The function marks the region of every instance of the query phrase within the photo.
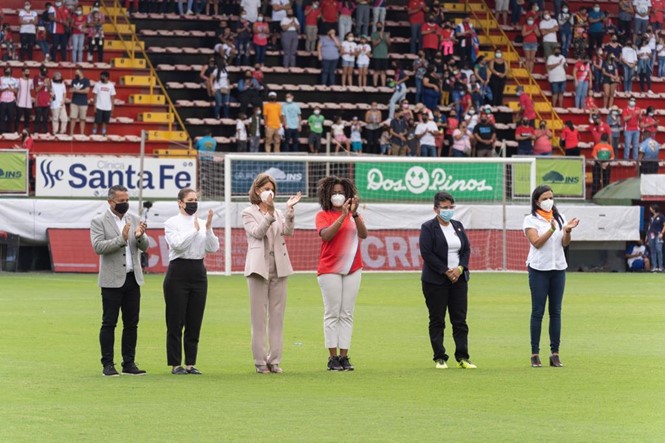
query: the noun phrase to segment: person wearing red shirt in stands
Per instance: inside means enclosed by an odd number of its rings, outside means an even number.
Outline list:
[[[337,22],[339,17],[338,6],[337,2],[334,0],[322,0],[321,5],[321,16],[322,22],[320,35],[325,35],[332,29],[337,29]]]
[[[51,82],[47,75],[47,68],[44,66],[40,66],[39,75],[34,78],[35,104],[35,133],[47,133],[50,114],[51,92]]]
[[[313,3],[305,7],[304,13],[305,15],[305,29],[306,39],[305,50],[312,53],[316,52],[318,32],[318,22],[321,17],[321,9],[318,1],[314,1]]]
[[[55,62],[57,61],[56,56],[59,48],[60,49],[61,61],[67,61],[67,55],[68,35],[66,32],[65,27],[69,22],[71,18],[70,10],[65,6],[62,0],[57,0],[54,6],[51,6],[48,12],[52,25],[51,31],[52,45],[50,52],[51,61]]]
[[[640,129],[643,133],[648,131],[654,138],[657,131],[659,121],[654,118],[654,109],[651,105],[646,110],[645,114],[642,115],[639,124]]]
[[[430,15],[427,20],[428,21],[421,26],[422,40],[422,46],[425,52],[428,61],[432,61],[439,47],[439,35],[441,32],[441,28],[436,24],[434,16]]]
[[[651,20],[653,30],[657,33],[663,29],[663,23],[665,20],[665,0],[651,0],[652,9],[652,13],[650,16],[650,22]]]
[[[637,161],[639,145],[639,121],[642,112],[640,108],[636,106],[636,99],[631,97],[626,108],[622,112],[622,117],[625,124],[624,133],[625,137],[624,154],[624,160],[628,160],[632,149],[632,159]]]
[[[440,29],[440,51],[442,55],[444,64],[448,64],[450,60],[454,54],[454,30],[450,23],[446,22]]]
[[[519,103],[520,111],[525,118],[527,119],[530,126],[535,128],[535,121],[536,117],[535,106],[533,100],[529,95],[524,92],[524,87],[520,85],[517,87],[516,92],[519,98]]]
[[[579,156],[581,152],[579,147],[579,132],[574,126],[572,120],[566,120],[564,128],[560,135],[560,137],[564,144],[566,156]]]
[[[417,54],[418,50],[422,47],[422,35],[421,28],[425,21],[425,13],[427,10],[424,0],[409,0],[407,6],[411,31],[410,44],[410,50],[412,54]]]
[[[362,264],[360,240],[367,238],[367,230],[363,218],[357,213],[359,202],[356,187],[350,179],[330,176],[320,180],[317,186],[317,196],[322,209],[316,216],[316,229],[322,240],[317,277],[322,292],[324,307],[324,330],[325,346],[329,349],[328,370],[337,371],[354,369],[349,360],[348,353],[351,341],[355,303],[361,282]]]
[[[523,116],[519,124],[516,128],[515,133],[515,138],[518,144],[517,155],[534,155],[533,143],[534,137],[534,128],[531,127],[527,118]]]
[[[607,123],[601,120],[600,115],[594,114],[591,119],[592,123],[589,127],[593,140],[594,145],[600,143],[603,134],[607,134],[608,140],[611,138],[611,129]]]

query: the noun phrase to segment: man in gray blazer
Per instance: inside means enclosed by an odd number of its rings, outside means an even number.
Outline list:
[[[101,349],[101,360],[104,376],[119,376],[114,363],[114,347],[115,329],[120,311],[122,310],[123,329],[122,338],[122,373],[129,375],[144,375],[146,371],[139,369],[135,362],[135,353],[140,306],[140,286],[143,282],[140,253],[148,249],[148,240],[145,234],[146,224],[136,216],[128,213],[129,205],[129,192],[124,186],[117,185],[110,188],[108,192],[108,210],[94,218],[91,223],[91,240],[94,250],[100,257],[100,266],[98,282],[101,291],[103,312],[102,317],[102,324],[99,337]]]

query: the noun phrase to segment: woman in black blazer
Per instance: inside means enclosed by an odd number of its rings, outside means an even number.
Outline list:
[[[448,357],[443,342],[443,335],[445,327],[445,314],[448,309],[453,331],[453,337],[456,346],[455,355],[459,367],[465,369],[477,368],[469,361],[468,346],[468,327],[466,321],[468,292],[470,245],[462,223],[452,219],[454,212],[454,198],[448,192],[439,192],[434,197],[434,211],[437,217],[424,223],[421,228],[420,241],[420,248],[423,264],[421,277],[423,294],[429,311],[429,334],[437,369],[446,369]]]

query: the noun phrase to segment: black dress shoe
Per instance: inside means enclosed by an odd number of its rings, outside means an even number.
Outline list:
[[[534,355],[536,356],[531,356],[531,366],[534,367],[542,367],[542,364],[540,359],[538,355]]]
[[[129,364],[131,365],[124,366],[122,370],[122,374],[125,375],[132,375],[141,376],[146,374],[146,371],[144,370],[139,369],[136,365],[137,364]]]
[[[104,366],[102,374],[106,377],[115,377],[120,375],[115,368],[114,364],[111,364]]]
[[[179,367],[173,368],[171,373],[174,375],[187,375],[188,373],[188,371],[184,368],[181,366],[177,366]]]
[[[555,367],[562,367],[564,366],[562,362],[560,361],[559,356],[558,354],[554,354],[550,356],[550,366]]]
[[[191,368],[187,369],[186,368],[186,372],[189,374],[196,375],[202,375],[202,372],[201,372],[196,368],[192,366]]]

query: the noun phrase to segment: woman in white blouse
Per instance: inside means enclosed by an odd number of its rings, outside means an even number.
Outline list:
[[[249,200],[252,205],[242,211],[242,219],[247,238],[248,247],[244,274],[247,278],[250,302],[252,352],[257,373],[282,373],[280,366],[283,344],[283,323],[287,292],[287,277],[293,273],[284,237],[293,235],[294,227],[294,205],[300,201],[301,196],[300,192],[287,201],[285,215],[275,208],[274,199],[277,189],[275,180],[266,173],[257,175],[249,191]]]
[[[167,340],[167,362],[172,368],[172,374],[179,375],[193,374],[200,375],[200,371],[195,367],[197,356],[199,337],[207,296],[207,273],[204,263],[205,254],[219,250],[219,241],[212,230],[213,210],[208,211],[207,220],[200,219],[196,216],[198,209],[198,201],[196,191],[186,187],[178,193],[179,214],[167,220],[164,225],[166,241],[169,247],[169,265],[163,285],[166,308]],[[182,366],[183,328],[184,326],[184,341],[185,367]]]
[[[531,214],[524,218],[523,229],[530,244],[527,262],[532,303],[532,310],[530,323],[531,345],[531,367],[541,367],[539,348],[542,322],[546,303],[548,303],[550,322],[549,328],[551,353],[550,366],[563,367],[559,357],[559,351],[561,328],[561,310],[564,291],[567,265],[564,250],[570,243],[572,230],[580,223],[576,217],[568,221],[558,211],[554,203],[552,190],[549,186],[541,185],[533,191],[531,199]]]

